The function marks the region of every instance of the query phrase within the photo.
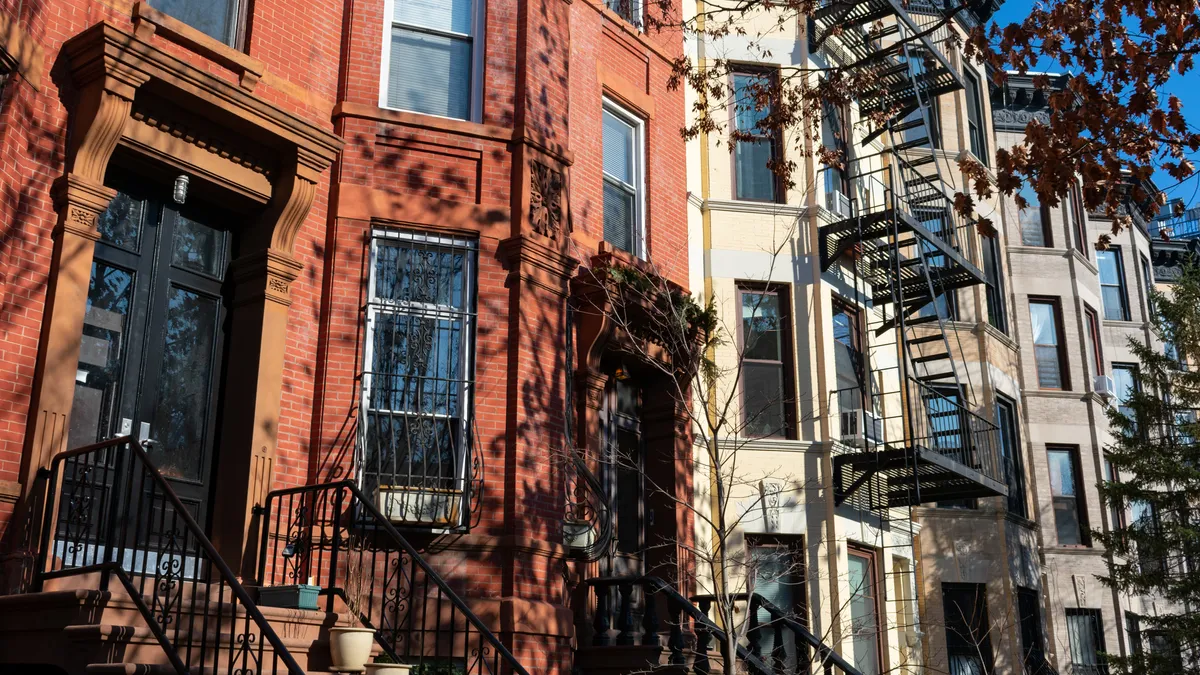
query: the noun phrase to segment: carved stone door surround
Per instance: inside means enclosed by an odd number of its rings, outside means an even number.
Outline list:
[[[247,218],[231,228],[240,237],[239,257],[231,262],[228,275],[233,281],[226,398],[217,459],[221,470],[222,498],[213,506],[212,539],[235,570],[243,564],[251,522],[251,509],[271,487],[278,432],[290,285],[303,267],[293,254],[294,242],[316,194],[319,178],[340,152],[343,141],[329,131],[285,111],[253,93],[264,65],[141,3],[135,6],[133,33],[106,21],[95,25],[65,43],[60,56],[63,99],[69,109],[70,130],[64,172],[54,183],[53,196],[58,218],[22,469],[23,489],[28,496],[38,470],[65,448],[95,241],[100,237],[95,222],[116,194],[103,180],[115,153],[153,168],[187,174],[202,195],[240,205]],[[162,41],[177,43],[234,72],[236,84],[185,62],[160,48]]]

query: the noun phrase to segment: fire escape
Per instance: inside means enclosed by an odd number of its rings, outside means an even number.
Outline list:
[[[951,327],[954,291],[986,282],[984,274],[971,258],[975,225],[956,213],[939,165],[934,129],[936,97],[964,88],[962,77],[941,49],[951,33],[941,7],[897,0],[832,0],[816,9],[809,31],[814,51],[823,47],[844,62],[873,74],[877,84],[859,93],[860,118],[877,122],[849,152],[845,174],[850,207],[838,220],[821,228],[819,245],[823,270],[837,269],[854,288],[867,316],[857,387],[835,392],[845,446],[834,458],[835,501],[878,513],[884,521],[910,521],[913,505],[1006,494],[999,458],[997,426],[972,411],[969,373],[954,360],[957,335]],[[884,140],[882,153],[871,146],[874,139]],[[906,520],[892,510],[909,509]]]

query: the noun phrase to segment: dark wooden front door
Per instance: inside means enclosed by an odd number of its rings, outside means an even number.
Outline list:
[[[638,576],[645,573],[645,464],[641,414],[642,406],[641,391],[631,380],[614,380],[607,395],[606,438],[608,449],[608,466],[603,477],[610,502],[613,506],[613,524],[614,538],[605,573],[611,576]]]
[[[212,474],[227,308],[223,289],[230,248],[230,233],[213,226],[215,219],[143,197],[134,192],[121,192],[97,222],[102,237],[96,244],[78,369],[69,440],[71,448],[126,434],[151,440],[147,453],[200,523],[206,526]]]

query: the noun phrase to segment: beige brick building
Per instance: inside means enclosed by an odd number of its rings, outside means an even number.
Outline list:
[[[1112,441],[1105,409],[1120,402],[1132,384],[1138,365],[1127,344],[1130,338],[1152,343],[1148,289],[1154,282],[1148,223],[1136,207],[1127,208],[1131,226],[1114,236],[1107,251],[1097,251],[1094,245],[1102,234],[1112,234],[1113,219],[1083,210],[1077,193],[1069,194],[1055,207],[1040,203],[1031,189],[1021,193],[1031,205],[1022,212],[1009,197],[1002,200],[1003,227],[1007,240],[1007,295],[1014,319],[1012,339],[1019,346],[1022,411],[1026,421],[1022,447],[1029,469],[1028,495],[1038,534],[1042,582],[1047,602],[1048,656],[1059,672],[1093,672],[1087,668],[1099,662],[1098,651],[1128,656],[1138,640],[1138,617],[1166,608],[1157,599],[1124,595],[1102,585],[1097,576],[1106,574],[1106,551],[1094,542],[1088,530],[1106,530],[1137,515],[1105,508],[1096,486],[1112,474],[1102,451]],[[1011,74],[1005,87],[993,91],[996,144],[1007,147],[1021,142],[1027,122],[1045,116],[1045,96],[1033,88],[1031,77]]]

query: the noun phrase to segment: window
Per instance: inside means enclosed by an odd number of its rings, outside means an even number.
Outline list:
[[[1143,533],[1146,539],[1153,539],[1159,528],[1159,518],[1156,507],[1149,502],[1142,500],[1132,500],[1130,504],[1130,512],[1133,528]],[[1144,574],[1166,571],[1166,561],[1154,555],[1150,547],[1138,545],[1136,553],[1140,571]]]
[[[1118,503],[1109,503],[1110,528],[1115,529],[1124,529],[1127,523],[1125,515],[1125,510]],[[1104,463],[1104,472],[1105,480],[1112,482],[1119,480],[1119,473],[1112,466],[1111,461],[1106,459]]]
[[[361,456],[363,479],[369,489],[396,488],[384,512],[397,521],[446,523],[457,519],[463,513],[459,503],[465,494],[473,390],[472,371],[476,242],[438,235],[376,230],[371,243],[371,265],[366,312],[365,369],[363,376]]]
[[[1144,635],[1148,660],[1155,672],[1184,673],[1180,644],[1170,635],[1162,631],[1152,630],[1147,630]]]
[[[478,116],[476,73],[481,69],[481,49],[476,49],[477,27],[482,24],[473,0],[385,0],[386,29],[382,68],[386,80],[382,89],[382,106],[426,114],[458,119],[470,119]]]
[[[754,585],[751,590],[802,625],[808,625],[803,541],[801,537],[790,537],[747,535],[752,567],[754,572]],[[763,660],[771,672],[790,673],[806,672],[809,656],[808,644],[796,639],[791,630],[778,631],[774,629],[772,616],[767,610],[759,608],[757,618],[761,629],[758,643]]]
[[[1041,300],[1030,299],[1031,326],[1038,383],[1040,389],[1069,389],[1070,385],[1065,366],[1066,360],[1063,348],[1064,341],[1061,330],[1061,313],[1057,299]]]
[[[777,201],[779,180],[771,167],[778,150],[777,136],[758,125],[771,113],[769,105],[759,105],[764,98],[771,95],[775,77],[774,71],[758,70],[749,72],[736,72],[732,74],[735,100],[735,127],[737,131],[749,136],[740,138],[734,145],[735,198],[740,200]]]
[[[942,133],[940,115],[940,104],[937,98],[932,98],[927,106],[920,107],[908,114],[904,119],[904,123],[912,123],[921,120],[922,124],[904,130],[904,142],[925,141],[925,146],[929,147],[931,142],[933,148],[938,149],[942,148]]]
[[[1108,671],[1104,653],[1106,652],[1100,610],[1096,609],[1069,609],[1065,609],[1070,654],[1072,663],[1072,673],[1083,675],[1105,675]]]
[[[1144,650],[1141,626],[1141,617],[1133,612],[1125,611],[1126,631],[1129,640],[1131,656],[1135,659],[1139,659],[1143,656]]]
[[[922,441],[931,445],[940,454],[952,460],[968,466],[972,465],[967,439],[970,423],[966,416],[966,410],[962,404],[964,399],[959,388],[952,386],[935,386],[923,390],[921,395],[924,400],[929,427],[927,434],[930,438]],[[959,508],[972,509],[977,507],[977,500],[973,498],[943,499],[937,501],[938,508]]]
[[[987,310],[988,323],[1001,332],[1007,334],[1007,318],[1004,297],[1004,290],[999,241],[997,237],[982,237],[982,254],[984,271],[987,282],[986,288]]]
[[[1025,207],[1019,209],[1018,218],[1022,244],[1026,246],[1049,247],[1053,245],[1052,231],[1048,209],[1031,185],[1024,183],[1018,192],[1026,203]]]
[[[605,0],[606,6],[627,22],[640,29],[642,26],[642,3],[638,0]]]
[[[947,651],[950,675],[984,675],[992,672],[993,656],[990,641],[991,628],[987,618],[986,586],[982,584],[942,583],[944,621],[946,628]]]
[[[1129,314],[1125,287],[1124,274],[1120,251],[1116,246],[1103,251],[1097,251],[1097,259],[1099,271],[1104,316],[1105,320],[1129,320]]]
[[[741,334],[743,355],[742,376],[744,435],[754,437],[792,437],[791,410],[794,402],[791,394],[791,354],[787,294],[782,290],[751,288],[739,288],[740,303],[742,310]]]
[[[835,154],[845,167],[849,159],[849,149],[845,121],[848,116],[847,112],[842,108],[826,102],[822,107],[822,145]],[[822,170],[825,174],[826,208],[838,215],[845,217],[851,217],[850,185],[843,167],[830,165]]]
[[[985,165],[989,164],[982,100],[982,92],[979,77],[969,69],[964,69],[968,125],[968,139],[971,152]]]
[[[859,396],[865,396],[863,377],[863,364],[861,315],[860,311],[848,302],[840,298],[834,297],[832,303],[832,319],[837,390],[858,389]]]
[[[999,443],[1005,470],[1008,491],[1007,508],[1010,513],[1023,518],[1027,517],[1025,477],[1023,468],[1017,423],[1016,402],[1002,395],[997,395],[996,406],[996,422],[998,427]]]
[[[239,28],[239,19],[243,11],[243,4],[238,0],[149,0],[150,6],[163,12],[223,43],[237,48],[240,41]]]
[[[1078,449],[1073,446],[1047,446],[1051,490],[1058,543],[1059,546],[1090,546],[1086,515],[1082,495],[1079,491],[1081,484],[1078,462]]]
[[[1102,353],[1098,315],[1094,309],[1084,304],[1084,310],[1087,335],[1087,354],[1090,374],[1094,377],[1104,373],[1104,362]]]
[[[1151,294],[1154,287],[1152,272],[1149,259],[1143,254],[1140,259],[1147,310],[1147,321],[1154,314],[1155,310],[1153,299]]]
[[[881,654],[882,650],[875,559],[874,550],[856,547],[848,547],[848,576],[850,592],[849,605],[851,616],[851,637],[854,666],[864,675],[879,675],[882,661]]]
[[[1086,227],[1086,215],[1080,197],[1078,184],[1073,183],[1068,191],[1064,194],[1062,202],[1062,209],[1065,217],[1069,220],[1074,234],[1075,246],[1085,259],[1089,257],[1088,251],[1090,249]]]
[[[1031,675],[1045,675],[1050,672],[1045,656],[1045,644],[1042,626],[1040,595],[1036,589],[1028,588],[1017,588],[1017,594],[1020,632],[1021,636],[1022,660],[1025,666],[1025,672]]]
[[[643,226],[644,198],[644,183],[643,122],[628,112],[606,101],[603,110],[603,192],[604,240],[615,247],[641,258],[646,258],[645,234]]]
[[[631,559],[640,557],[645,547],[645,484],[645,455],[643,448],[641,415],[642,405],[642,391],[633,380],[612,377],[607,392],[608,460],[603,474],[608,500],[614,505],[613,518],[614,550],[623,557],[611,561],[615,569],[628,569]],[[634,569],[640,571],[635,564]]]
[[[1126,364],[1112,363],[1112,372],[1115,400],[1119,411],[1130,420],[1136,422],[1134,411],[1127,404],[1133,393],[1140,391],[1138,375],[1138,366],[1134,364]]]

